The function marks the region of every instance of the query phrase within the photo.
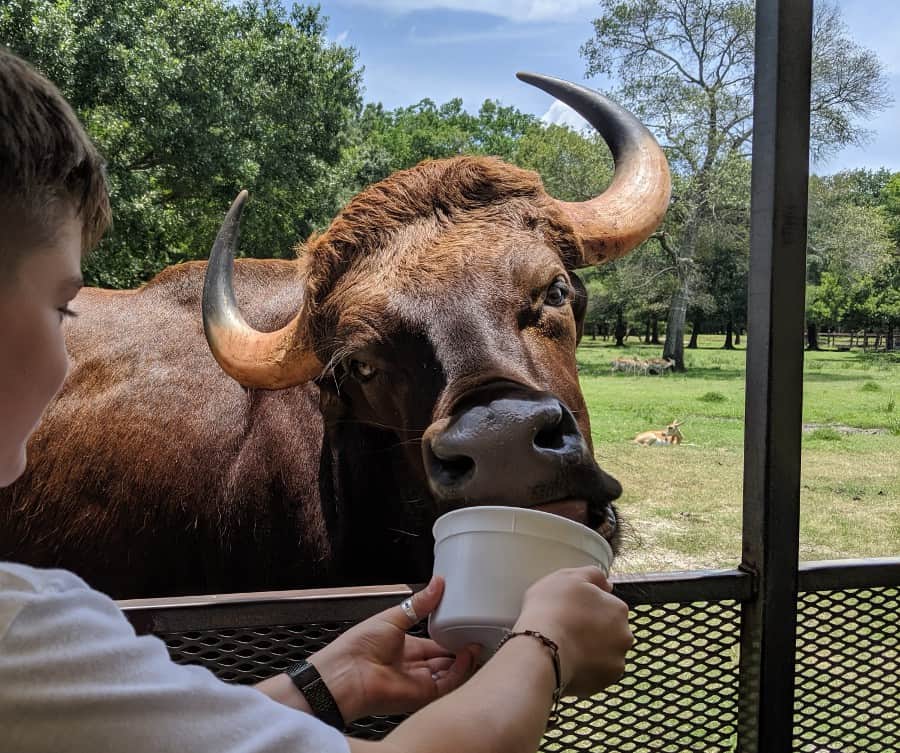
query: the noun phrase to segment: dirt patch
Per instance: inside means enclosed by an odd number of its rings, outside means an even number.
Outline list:
[[[802,427],[803,432],[811,432],[819,429],[828,428],[843,434],[860,434],[871,435],[886,434],[888,429],[880,428],[868,428],[854,427],[842,424],[836,424],[804,423]]]

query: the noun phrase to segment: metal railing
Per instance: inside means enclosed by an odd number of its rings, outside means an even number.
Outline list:
[[[566,700],[559,725],[543,740],[543,751],[591,750],[605,753],[639,751],[730,753],[735,749],[741,714],[739,677],[743,610],[754,598],[754,577],[739,569],[618,577],[615,592],[631,605],[636,642],[623,681],[589,700]],[[800,592],[795,671],[783,667],[782,682],[797,690],[791,712],[793,749],[801,753],[889,753],[900,749],[900,661],[898,657],[898,615],[900,611],[900,558],[876,560],[804,563],[798,572]],[[404,584],[387,587],[274,592],[119,602],[138,632],[152,632],[165,641],[175,662],[204,665],[227,682],[252,683],[268,677],[325,645],[352,624],[402,600],[413,590]],[[400,716],[363,719],[352,726],[349,733],[370,739],[382,737],[401,720]]]

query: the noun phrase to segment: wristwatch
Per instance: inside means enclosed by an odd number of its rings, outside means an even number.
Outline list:
[[[307,661],[303,661],[288,668],[286,673],[309,704],[315,716],[322,721],[340,730],[345,728],[346,724],[334,698],[315,666]]]

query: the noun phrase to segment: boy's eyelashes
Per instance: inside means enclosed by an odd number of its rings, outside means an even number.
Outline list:
[[[63,317],[75,317],[79,314],[75,311],[70,309],[68,305],[64,305],[58,309],[58,310]]]

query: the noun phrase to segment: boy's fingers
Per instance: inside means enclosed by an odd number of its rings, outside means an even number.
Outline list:
[[[398,606],[390,608],[382,613],[383,618],[400,629],[406,631],[425,618],[436,608],[443,594],[444,580],[438,576],[434,576],[425,588],[406,599]]]
[[[439,696],[445,695],[460,686],[471,676],[475,664],[473,652],[467,650],[463,650],[457,655],[449,668],[443,672],[435,673],[433,677]]]
[[[578,574],[586,580],[607,592],[612,592],[613,588],[607,577],[599,567],[593,566],[587,566],[575,569]]]

